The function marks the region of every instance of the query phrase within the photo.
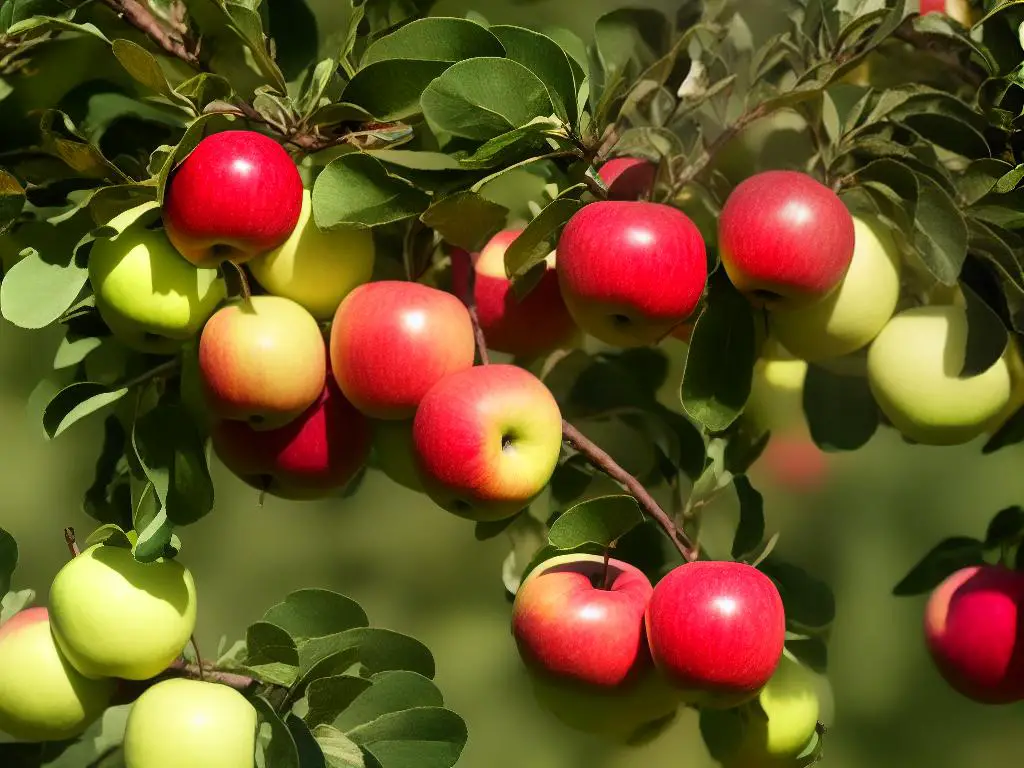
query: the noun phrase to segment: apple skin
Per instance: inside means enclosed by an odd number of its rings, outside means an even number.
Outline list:
[[[163,203],[163,218],[169,239],[187,260],[198,266],[215,266],[224,261],[244,262],[281,245],[294,230],[299,220],[302,203],[303,185],[298,170],[288,153],[273,139],[254,131],[228,130],[205,137],[170,176]]]
[[[922,16],[931,13],[939,13],[947,15],[969,29],[983,17],[984,13],[982,9],[975,8],[971,5],[970,0],[920,0],[920,12]]]
[[[360,286],[351,292],[338,308],[332,327],[330,342],[331,365],[340,389],[356,408],[369,417],[379,419],[410,419],[429,389],[444,377],[472,366],[475,358],[475,336],[469,312],[460,300],[449,293],[417,283],[402,281],[378,281]]]
[[[76,737],[98,718],[109,705],[115,691],[115,681],[110,679],[91,680],[78,673],[61,654],[52,635],[47,608],[36,607],[21,611],[0,626],[0,730],[21,741],[55,741]]]
[[[119,233],[114,238],[96,240],[89,255],[89,280],[96,298],[97,309],[114,336],[128,347],[145,353],[172,354],[187,340],[198,334],[204,323],[226,296],[226,285],[217,270],[197,268],[182,258],[161,230],[148,229],[145,225],[148,212],[156,207],[156,203],[148,203],[123,212],[107,223]]]
[[[772,309],[810,304],[825,297],[838,286],[849,268],[854,253],[855,233],[852,215],[833,191],[807,174],[793,171],[773,170],[751,176],[736,186],[727,199],[718,221],[718,243],[722,263],[732,283],[755,304]]]
[[[248,262],[248,266],[255,278],[269,293],[291,299],[304,307],[318,320],[326,321],[332,318],[342,300],[355,288],[371,279],[375,262],[375,245],[370,229],[350,228],[322,231],[316,225],[312,215],[311,192],[303,190],[301,211],[298,223],[286,241],[275,249]]]
[[[551,392],[540,380],[526,370],[512,365],[493,364],[469,368],[447,376],[430,389],[420,404],[413,423],[413,438],[418,468],[427,494],[441,507],[458,516],[477,521],[494,521],[511,517],[526,507],[547,485],[556,467],[561,448],[562,431],[560,410]]]
[[[475,268],[474,300],[480,325],[490,349],[524,358],[533,358],[572,342],[576,328],[562,297],[554,267],[555,257],[550,255],[545,272],[536,286],[522,299],[517,298],[504,269],[504,253],[523,230],[507,229],[496,234],[479,253],[471,255],[460,248],[452,251],[452,292],[460,298],[466,295],[469,270]]]
[[[605,162],[598,171],[598,175],[607,187],[607,200],[636,200],[647,197],[653,189],[657,173],[657,166],[646,159],[633,157],[616,157]]]
[[[1012,385],[1008,353],[978,375],[960,378],[966,351],[968,325],[966,309],[956,305],[913,307],[895,315],[873,342],[868,353],[868,381],[877,405],[897,430],[918,443],[930,445],[951,445],[965,443],[982,434],[994,418],[1002,412],[1011,398]]]
[[[353,407],[340,391],[329,373],[322,382],[320,397],[303,414],[284,426],[270,430],[256,430],[245,422],[226,420],[215,424],[211,430],[213,448],[226,467],[250,486],[280,498],[295,500],[310,500],[324,497],[346,486],[368,461],[371,445],[371,427],[366,418]]]
[[[373,453],[375,466],[393,481],[411,490],[423,492],[424,488],[418,471],[412,434],[413,420],[396,421],[392,420],[378,420],[373,423]]]
[[[58,645],[63,654],[79,672],[89,678],[118,677],[130,680],[144,680],[161,673],[181,654],[194,631],[197,607],[195,585],[191,573],[177,561],[161,560],[151,563],[138,563],[128,548],[100,545],[90,547],[64,565],[53,580],[49,595],[51,625]]]
[[[772,334],[796,357],[813,362],[839,357],[863,348],[875,338],[895,312],[900,294],[901,259],[897,248],[890,235],[877,223],[854,217],[855,245],[850,267],[839,286],[824,298],[807,306],[775,311],[770,316]]]
[[[674,208],[657,203],[626,201],[601,201],[584,206],[568,222],[558,242],[556,268],[562,294],[571,315],[582,330],[598,339],[614,346],[633,347],[656,343],[692,314],[702,295],[708,277],[705,244],[698,228],[686,215]]]
[[[712,708],[737,706],[755,697],[775,672],[782,656],[786,632],[784,607],[778,590],[767,576],[752,566],[737,562],[696,561],[675,568],[656,585],[646,612],[647,637],[655,664],[661,672],[691,703]]]
[[[924,615],[924,631],[927,648],[942,677],[958,692],[971,700],[985,704],[1003,704],[1024,700],[1024,632],[1021,628],[1024,615],[1024,573],[997,566],[982,565],[964,568],[947,577],[930,595]]]
[[[292,421],[316,401],[322,392],[327,364],[327,353],[323,335],[315,319],[300,305],[290,299],[274,296],[254,296],[221,308],[208,321],[201,334],[198,352],[198,362],[205,402],[211,413],[220,418],[247,421],[256,428],[275,428]]]
[[[171,679],[157,683],[142,693],[132,706],[127,719],[124,738],[125,768],[200,768],[207,765],[222,768],[250,768],[254,765],[258,721],[256,709],[240,692],[221,684],[187,679]]]

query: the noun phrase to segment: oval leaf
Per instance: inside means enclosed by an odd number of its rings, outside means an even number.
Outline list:
[[[390,174],[382,163],[369,155],[354,153],[338,158],[327,165],[316,179],[312,194],[313,213],[317,226],[325,230],[350,225],[371,227],[391,223],[418,215],[429,206],[429,197],[405,181]]]
[[[379,38],[369,45],[363,56],[362,66],[393,59],[411,59],[452,63],[478,57],[501,57],[505,55],[505,50],[499,40],[484,27],[466,19],[450,17],[429,17],[416,20],[383,37]]]
[[[249,627],[246,634],[246,655],[244,666],[260,679],[266,682],[287,687],[292,685],[298,676],[299,666],[299,654],[294,642],[285,630],[267,622],[257,622]]]
[[[260,723],[269,724],[270,728],[269,740],[262,744],[264,759],[264,765],[276,768],[300,768],[298,749],[290,730],[270,703],[260,695],[250,700],[257,711]]]
[[[468,736],[466,725],[462,718],[450,710],[436,707],[424,707],[390,713],[348,732],[348,737],[375,757],[383,768],[452,768],[463,752]]]
[[[489,239],[505,225],[508,213],[508,209],[483,197],[479,194],[471,191],[462,191],[439,200],[431,205],[420,217],[422,222],[440,234],[447,242],[471,252],[480,251]]]
[[[563,513],[551,527],[548,537],[550,545],[562,550],[573,549],[589,543],[604,547],[610,547],[625,534],[643,522],[644,518],[636,499],[629,495],[610,495],[582,502]]]
[[[984,563],[984,543],[976,539],[965,537],[952,537],[941,542],[929,552],[925,556],[893,589],[894,596],[911,596],[930,592],[949,576],[963,568]]]
[[[361,693],[340,715],[333,723],[335,727],[347,732],[352,729],[370,722],[383,715],[416,707],[443,707],[443,696],[432,681],[416,673],[407,671],[391,671],[375,675],[372,686]]]
[[[166,95],[171,94],[171,90],[156,58],[148,51],[140,45],[125,39],[116,39],[111,42],[112,52],[118,61],[131,77],[153,91]]]
[[[345,102],[363,109],[379,121],[386,122],[404,119],[421,113],[421,96],[432,81],[449,68],[450,63],[399,59],[376,62],[359,71],[344,89],[342,97]],[[323,108],[332,109],[333,105]],[[321,119],[318,112],[317,121]]]
[[[764,504],[762,496],[751,484],[746,476],[741,475],[734,478],[734,485],[740,505],[740,518],[733,542],[731,552],[733,558],[738,560],[756,551],[760,546],[764,538],[765,530]]]
[[[506,57],[527,67],[545,84],[556,113],[563,120],[571,124],[575,123],[577,116],[576,102],[577,90],[569,55],[552,39],[536,31],[516,26],[497,25],[489,28],[505,48]]]
[[[313,638],[336,634],[355,627],[364,627],[368,625],[368,618],[359,604],[349,598],[337,593],[321,589],[304,589],[289,594],[283,602],[272,607],[265,613],[263,620],[284,629],[298,645]]]
[[[47,435],[52,440],[81,419],[115,402],[126,395],[130,391],[126,388],[112,389],[106,385],[94,382],[76,382],[60,390],[45,407],[43,414],[43,425]]]
[[[337,675],[317,679],[309,683],[306,692],[308,710],[304,719],[312,727],[322,724],[331,723],[344,711],[365,691],[373,684],[371,680],[351,675]]]
[[[815,365],[809,365],[805,379],[802,401],[812,438],[818,447],[825,451],[851,451],[860,448],[869,441],[877,429],[879,422],[878,408],[865,378],[858,376],[846,376],[834,373]],[[835,407],[835,403],[842,403],[842,408]]]

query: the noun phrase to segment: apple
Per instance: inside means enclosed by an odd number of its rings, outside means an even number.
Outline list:
[[[654,186],[658,169],[655,164],[643,158],[629,157],[616,157],[605,162],[598,171],[598,175],[607,187],[607,196],[609,200],[636,200],[648,197]]]
[[[479,253],[472,255],[461,249],[452,250],[453,293],[461,298],[466,296],[469,271],[475,269],[474,300],[480,325],[489,349],[525,358],[533,358],[571,342],[577,330],[561,295],[554,266],[556,258],[554,252],[548,256],[545,272],[536,286],[522,299],[517,298],[504,267],[505,252],[523,230],[507,229],[496,234]]]
[[[100,544],[90,547],[64,565],[52,583],[49,595],[51,625],[58,645],[63,654],[79,672],[89,678],[118,677],[130,680],[145,680],[162,672],[179,656],[189,641],[195,627],[197,606],[195,586],[191,573],[177,561],[162,559],[149,563],[136,562],[130,549]]]
[[[817,490],[827,481],[829,473],[829,461],[826,455],[803,429],[789,429],[772,435],[763,453],[756,463],[754,471],[763,470],[774,483],[790,490],[804,493]]]
[[[715,708],[737,706],[755,697],[775,673],[783,652],[786,629],[783,603],[775,584],[763,573],[748,564],[737,562],[695,561],[675,568],[656,584],[646,611],[647,636],[653,659],[659,670],[693,704]]]
[[[732,283],[755,304],[773,309],[810,304],[825,297],[839,285],[851,264],[856,240],[852,215],[833,191],[807,174],[793,171],[773,170],[754,175],[741,182],[728,197],[719,218],[718,243],[722,263]]]
[[[318,499],[345,487],[368,461],[371,445],[371,429],[367,419],[353,407],[340,391],[329,373],[321,384],[321,393],[317,401],[295,420],[277,429],[257,430],[245,422],[226,420],[213,425],[211,434],[214,450],[225,466],[250,486],[281,498],[296,500]]]
[[[371,229],[349,228],[321,231],[313,219],[310,191],[303,189],[302,206],[298,223],[286,241],[275,249],[248,262],[248,267],[259,283],[271,294],[288,298],[302,305],[318,320],[330,320],[343,298],[355,288],[371,279],[375,262],[375,246]]]
[[[302,206],[303,184],[295,164],[282,146],[268,136],[249,130],[229,130],[206,136],[170,175],[163,202],[163,218],[170,241],[186,259],[199,266],[216,266],[225,261],[243,262],[277,247],[286,241],[298,223]]]
[[[1003,427],[1008,420],[1024,406],[1024,360],[1021,356],[1016,334],[1009,341],[1007,352],[1007,361],[1009,369],[1011,382],[1011,394],[1008,404],[986,425],[986,432],[994,433]]]
[[[849,269],[837,288],[823,298],[809,305],[787,309],[781,308],[769,315],[772,333],[787,350],[797,357],[812,362],[843,356],[867,346],[879,333],[895,312],[900,294],[901,260],[896,244],[879,223],[854,217],[855,247]]]
[[[354,406],[367,416],[379,419],[408,419],[413,417],[420,402],[432,386],[448,375],[472,366],[475,358],[475,336],[469,313],[462,301],[449,293],[419,283],[400,281],[377,281],[357,287],[341,302],[334,319],[330,340],[330,358],[335,377],[343,393]]]
[[[131,707],[126,723],[123,745],[126,768],[188,768],[206,766],[221,768],[251,768],[255,763],[258,719],[256,710],[243,694],[229,687],[217,683],[178,678],[161,681],[144,691]]]
[[[940,13],[948,15],[965,27],[970,28],[982,18],[984,14],[983,9],[975,8],[969,0],[920,0],[920,14],[925,15],[931,13]]]
[[[187,340],[198,334],[204,323],[226,296],[225,284],[218,271],[213,269],[198,269],[180,256],[162,230],[147,228],[147,215],[157,204],[150,202],[125,211],[107,222],[118,233],[111,238],[95,240],[89,256],[88,273],[98,312],[115,337],[130,348],[146,353],[173,354]]]
[[[805,424],[802,400],[804,383],[808,369],[807,362],[796,358],[770,336],[760,356],[755,363],[750,395],[744,409],[744,417],[758,432],[783,431],[799,424]]]
[[[413,420],[378,420],[373,423],[373,449],[374,465],[393,481],[409,489],[422,492],[423,484],[418,472],[413,441]]]
[[[296,418],[317,400],[323,390],[327,359],[325,340],[316,320],[299,304],[289,299],[275,296],[252,296],[218,310],[207,323],[201,334],[198,351],[198,364],[205,402],[215,417],[247,421],[255,427],[270,428],[281,426]]]
[[[986,370],[976,375],[960,377],[966,353],[968,326],[966,310],[958,305],[935,305],[910,308],[895,315],[872,343],[868,353],[868,381],[873,395],[880,409],[896,429],[918,443],[933,445],[949,445],[965,443],[982,434],[991,422],[1010,403],[1012,386],[1008,351]]]
[[[542,381],[524,369],[512,365],[494,364],[469,368],[449,375],[433,386],[420,403],[413,423],[413,438],[418,467],[427,494],[440,506],[458,516],[477,521],[494,521],[511,517],[526,507],[544,489],[553,474],[560,452],[562,435],[561,414],[554,397]]]
[[[692,314],[702,295],[707,277],[707,265],[704,241],[698,228],[686,215],[674,208],[657,203],[633,201],[601,201],[584,206],[570,220],[560,236],[557,251],[556,270],[563,297],[572,316],[582,330],[600,340],[615,346],[632,347],[656,343]]]
[[[999,566],[982,565],[964,568],[947,577],[929,596],[924,617],[924,631],[927,648],[942,677],[959,693],[979,703],[1002,704],[1024,700],[1024,573]]]
[[[17,613],[0,627],[0,729],[16,739],[30,742],[64,740],[78,735],[100,716],[110,703],[115,690],[115,681],[109,679],[91,680],[81,675],[64,659],[56,645],[51,631],[48,612],[46,608],[30,608]]]

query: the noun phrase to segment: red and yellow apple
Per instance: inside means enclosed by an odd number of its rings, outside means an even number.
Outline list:
[[[657,165],[643,158],[622,156],[610,159],[601,166],[597,173],[607,188],[607,199],[612,200],[637,200],[648,197],[653,189],[657,173]]]

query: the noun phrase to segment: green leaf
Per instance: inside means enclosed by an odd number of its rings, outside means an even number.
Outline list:
[[[784,604],[787,623],[810,628],[821,628],[830,625],[835,617],[835,599],[828,585],[814,577],[798,566],[770,557],[761,564],[760,569],[776,583]]]
[[[5,170],[0,169],[0,235],[5,234],[20,215],[26,200],[25,191],[17,179]]]
[[[914,244],[923,261],[934,277],[947,286],[955,286],[967,254],[968,232],[963,215],[948,193],[932,179],[919,174],[917,178],[919,186],[915,217]]]
[[[336,675],[313,680],[308,685],[305,693],[308,704],[308,710],[304,719],[312,727],[322,724],[331,723],[344,711],[365,691],[373,684],[371,680],[351,675]]]
[[[878,408],[865,378],[858,376],[848,376],[837,374],[817,365],[809,365],[805,379],[802,400],[812,439],[818,447],[825,451],[849,451],[856,450],[866,444],[874,434],[879,424]],[[843,403],[843,408],[836,408],[835,403]]]
[[[386,714],[416,707],[442,707],[444,703],[442,695],[434,683],[429,679],[413,672],[399,670],[380,673],[374,676],[372,686],[362,692],[340,715],[334,722],[334,726],[346,732],[368,723]]]
[[[1024,408],[1020,408],[992,435],[982,448],[982,454],[987,455],[1001,449],[1024,441]]]
[[[107,385],[94,382],[76,382],[65,387],[56,394],[45,407],[43,415],[43,426],[49,438],[54,439],[78,421],[124,397],[129,392],[127,388],[112,388]]]
[[[327,768],[327,763],[321,748],[306,723],[293,713],[288,713],[285,718],[285,722],[295,743],[300,768]]]
[[[287,85],[283,74],[268,49],[261,18],[258,12],[234,2],[225,2],[223,7],[227,10],[231,23],[230,28],[252,53],[252,58],[261,74],[280,94],[287,93]]]
[[[944,540],[927,553],[893,589],[893,596],[912,596],[930,592],[949,576],[966,567],[984,564],[984,554],[985,544],[977,539],[965,537],[953,537]]]
[[[465,722],[455,713],[439,707],[421,707],[387,714],[373,721],[352,730],[347,734],[350,739],[374,756],[383,768],[451,768],[458,760],[465,746],[468,736]]]
[[[490,32],[494,34],[504,47],[506,57],[523,65],[532,71],[545,85],[556,115],[571,126],[577,121],[577,107],[576,98],[578,90],[569,56],[553,39],[535,31],[518,26],[497,25],[490,27]]]
[[[57,109],[48,109],[40,119],[41,149],[48,154],[58,158],[77,174],[88,178],[103,179],[119,182],[128,182],[133,181],[115,165],[105,158],[97,146],[83,138],[67,115]]]
[[[11,578],[16,568],[18,561],[18,545],[12,534],[0,527],[0,595],[5,595],[11,588]]]
[[[466,19],[450,17],[429,17],[416,20],[385,36],[379,38],[369,45],[362,57],[362,67],[381,61],[398,59],[443,62],[452,63],[479,57],[501,57],[505,55],[505,50],[499,40],[484,27]]]
[[[371,227],[396,222],[418,215],[428,207],[429,201],[427,196],[404,180],[390,173],[379,160],[363,153],[351,153],[335,159],[326,166],[317,178],[312,193],[312,203],[315,222],[320,229],[327,230],[348,225]]]
[[[118,523],[130,525],[131,511],[130,493],[127,484],[127,464],[124,460],[126,434],[121,422],[113,413],[104,420],[104,434],[101,451],[95,465],[93,482],[87,490],[83,500],[83,510],[92,518],[102,523]]]
[[[961,282],[960,287],[966,301],[968,328],[964,365],[959,373],[961,377],[975,376],[987,370],[1003,356],[1008,340],[1008,332],[998,314],[987,302],[966,283]]]
[[[31,605],[36,600],[36,594],[34,590],[30,589],[6,592],[0,599],[0,626],[18,613]]]
[[[819,636],[801,636],[791,637],[787,636],[785,649],[795,657],[799,662],[821,674],[827,674],[828,668],[828,647],[825,639]]]
[[[555,248],[561,232],[567,222],[583,205],[580,200],[569,197],[559,197],[547,205],[527,226],[506,251],[504,259],[506,273],[515,279],[522,278],[535,267],[541,264]]]
[[[331,768],[368,768],[362,751],[359,746],[340,731],[328,725],[319,725],[314,728],[313,733],[323,752],[327,765]]]
[[[168,519],[166,508],[158,504],[154,508],[152,515],[136,520],[134,526],[138,533],[138,539],[132,547],[132,555],[138,562],[151,563],[162,557],[168,556],[168,549],[173,550],[172,541],[174,524]],[[155,491],[150,490],[149,497],[155,497]],[[146,488],[153,489],[151,483]]]
[[[278,714],[271,703],[262,696],[256,696],[249,700],[257,710],[259,722],[270,726],[270,738],[269,743],[263,745],[264,759],[264,765],[276,768],[300,768],[298,749],[291,732],[288,727]]]
[[[405,119],[421,113],[421,96],[432,82],[452,65],[446,62],[439,62],[396,59],[382,61],[372,64],[357,72],[345,88],[342,95],[343,100],[364,109],[380,122],[387,122]]]
[[[434,202],[419,218],[424,224],[438,232],[445,241],[471,252],[476,252],[482,249],[489,239],[505,226],[508,209],[485,198],[480,194],[470,191],[462,191]]]
[[[353,663],[359,662],[372,673],[381,671],[402,669],[417,672],[432,679],[435,672],[434,661],[429,649],[416,639],[388,630],[377,628],[363,627],[324,637],[311,639],[303,645],[299,652],[301,668],[307,674],[315,665],[338,653],[354,651]]]
[[[473,169],[485,169],[505,165],[511,165],[550,149],[548,138],[559,138],[550,121],[545,119],[539,120],[495,137],[483,143],[470,155],[460,158],[459,165],[464,168]]]
[[[726,761],[736,753],[744,739],[745,726],[742,713],[739,708],[723,709],[701,708],[699,719],[699,729],[705,745],[710,755],[717,761]]]
[[[246,669],[262,681],[286,687],[291,686],[299,675],[299,653],[294,642],[285,630],[267,622],[257,622],[249,627],[246,634],[246,643],[247,651],[244,664]]]
[[[211,102],[226,99],[231,95],[232,90],[229,81],[222,76],[206,72],[202,72],[184,81],[174,89],[174,93],[189,100],[197,106],[200,110]]]
[[[710,289],[707,305],[696,321],[684,370],[680,394],[683,408],[691,418],[712,432],[722,431],[731,425],[741,413],[750,394],[756,355],[756,336],[754,316],[750,304],[722,275],[721,271],[709,281]]]
[[[619,84],[631,82],[637,78],[642,71],[653,64],[665,53],[669,46],[669,34],[672,26],[661,12],[652,9],[630,8],[621,8],[601,16],[595,24],[594,38],[597,68],[590,68],[591,100],[594,104],[604,103],[609,104]],[[599,116],[602,110],[596,109]]]
[[[734,478],[733,482],[739,502],[740,517],[737,529],[734,536],[731,552],[733,559],[738,560],[752,553],[759,548],[764,538],[765,530],[764,504],[763,497],[751,484],[746,476],[742,475]]]
[[[573,549],[591,543],[604,547],[610,547],[627,532],[645,521],[635,498],[629,495],[609,495],[581,502],[563,513],[550,528],[548,539],[550,545],[562,550]]]
[[[987,528],[984,544],[985,548],[990,549],[1018,543],[1024,534],[1024,507],[1015,505],[1000,510],[991,520]]]
[[[116,39],[112,41],[112,52],[122,66],[132,78],[151,90],[166,96],[172,95],[172,91],[158,62],[152,54],[140,45],[125,39]]]
[[[263,621],[276,625],[288,633],[297,646],[310,639],[336,634],[355,627],[364,627],[368,625],[368,618],[358,603],[340,594],[322,589],[303,589],[290,593],[284,601],[272,607],[264,614]]]
[[[0,311],[5,319],[21,328],[38,329],[54,323],[72,304],[81,293],[88,280],[87,258],[91,239],[88,235],[74,247],[70,247],[61,228],[38,224],[38,231],[45,234],[26,249],[26,255],[5,273],[0,289]]]
[[[115,524],[106,524],[99,527],[90,534],[85,541],[82,548],[85,549],[100,544],[107,546],[114,546],[129,549],[133,548],[132,542],[122,528]]]

